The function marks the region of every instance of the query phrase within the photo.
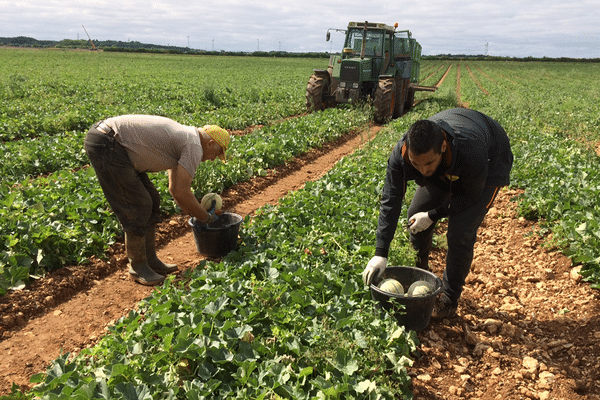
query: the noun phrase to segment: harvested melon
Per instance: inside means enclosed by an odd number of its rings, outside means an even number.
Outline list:
[[[421,281],[416,281],[412,283],[407,292],[408,295],[415,296],[425,296],[433,292],[433,286],[430,282],[419,280]]]
[[[400,294],[400,295],[404,294],[404,289],[400,282],[394,279],[390,278],[383,280],[379,286],[379,288],[383,291],[395,294]]]

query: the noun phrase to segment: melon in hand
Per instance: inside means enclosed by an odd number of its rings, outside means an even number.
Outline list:
[[[221,210],[222,206],[222,200],[221,196],[215,193],[208,193],[202,198],[201,203],[202,207],[206,210],[210,210],[212,203],[212,201],[215,200],[215,211]]]

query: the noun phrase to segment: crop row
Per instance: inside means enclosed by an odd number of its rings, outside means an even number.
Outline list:
[[[4,239],[0,246],[2,252],[0,260],[1,269],[0,293],[13,286],[23,284],[29,275],[60,267],[64,265],[84,262],[91,254],[102,254],[114,241],[119,229],[116,219],[110,211],[91,167],[75,170],[61,170],[48,175],[0,186],[0,235]],[[201,163],[192,183],[198,197],[208,192],[220,192],[230,186],[283,163],[293,157],[357,129],[370,119],[370,111],[366,109],[334,109],[324,112],[287,120],[258,130],[249,135],[234,137],[229,152],[231,159],[226,164],[219,161]],[[162,210],[170,215],[178,211],[168,192],[168,183],[166,174],[157,173],[151,177],[162,196]]]
[[[425,72],[421,71],[421,79],[422,79],[419,83],[420,85],[431,86],[437,84],[444,75],[448,69],[452,65],[449,63],[441,63],[429,64],[428,62]]]
[[[251,125],[268,123],[304,111],[304,86],[315,60],[295,60],[291,63],[286,59],[265,60],[260,58],[204,57],[107,53],[77,53],[65,51],[31,51],[0,49],[0,58],[4,71],[0,79],[0,142],[29,137],[61,135],[65,132],[86,130],[91,124],[109,116],[123,114],[142,114],[165,115],[187,125],[205,121],[231,129],[241,129]]]
[[[596,129],[600,122],[600,101],[593,77],[600,73],[600,65],[577,66],[573,64],[537,63],[532,67],[521,63],[510,64],[490,62],[472,63],[470,68],[490,94],[486,95],[470,78],[460,81],[463,94],[470,106],[494,116],[505,128],[511,137],[515,160],[512,176],[513,184],[526,190],[519,202],[519,214],[530,219],[539,220],[546,231],[552,231],[552,238],[546,245],[559,249],[572,258],[574,264],[584,264],[583,273],[596,288],[600,288],[600,205],[600,158],[594,151],[600,141],[600,132]]]

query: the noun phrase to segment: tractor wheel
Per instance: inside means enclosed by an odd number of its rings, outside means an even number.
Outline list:
[[[394,79],[390,78],[383,78],[385,79],[380,79],[374,95],[374,104],[375,114],[374,116],[375,122],[381,124],[386,123],[393,118],[396,105],[396,84]]]
[[[406,95],[408,86],[407,79],[398,78],[396,81],[396,96],[395,107],[393,115],[393,118],[397,118],[401,117],[404,113]]]
[[[308,111],[320,111],[325,109],[329,106],[324,97],[329,94],[330,91],[331,81],[329,77],[324,76],[324,74],[313,74],[308,81],[306,93],[306,104]]]

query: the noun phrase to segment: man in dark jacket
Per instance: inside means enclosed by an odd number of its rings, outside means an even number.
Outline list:
[[[437,319],[453,316],[457,310],[458,301],[471,266],[477,231],[501,187],[508,185],[513,159],[508,136],[502,127],[493,119],[477,111],[459,108],[443,111],[425,120],[417,121],[397,143],[389,159],[379,214],[375,256],[370,260],[363,273],[364,284],[369,285],[386,267],[389,248],[397,226],[408,181],[413,180],[419,185],[408,209],[410,241],[417,252],[417,267],[427,270],[434,228],[438,220],[448,216],[448,230],[447,235],[448,249],[442,291],[436,300],[432,316]]]

